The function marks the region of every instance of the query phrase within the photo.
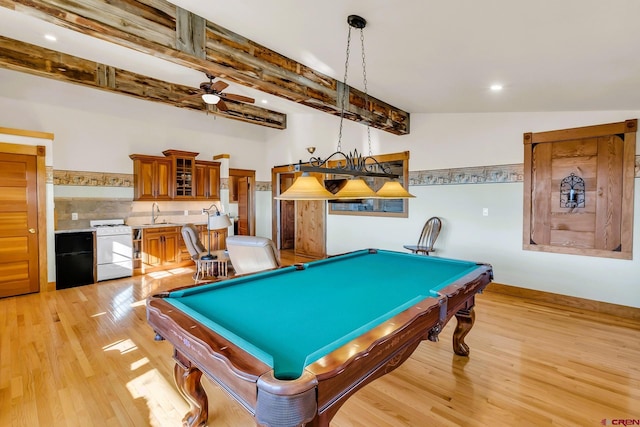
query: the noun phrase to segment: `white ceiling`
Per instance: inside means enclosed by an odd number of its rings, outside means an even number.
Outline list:
[[[364,30],[368,91],[373,96],[411,113],[616,110],[640,110],[640,62],[639,35],[640,1],[636,0],[465,0],[326,0],[321,2],[306,0],[173,0],[172,2],[230,30],[337,79],[343,80],[348,25],[346,19],[349,14],[358,14],[369,22]],[[176,83],[196,86],[205,79],[201,73],[69,31],[0,7],[0,34],[6,36]],[[233,84],[227,91],[267,100],[265,107],[286,113],[316,111]],[[359,29],[352,33],[348,83],[363,90]],[[43,33],[55,33],[59,40],[53,44],[43,39]],[[495,82],[505,86],[498,94],[488,89]]]

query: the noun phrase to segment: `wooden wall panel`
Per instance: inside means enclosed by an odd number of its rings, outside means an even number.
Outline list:
[[[594,242],[595,239],[593,230],[585,231],[553,230],[550,234],[550,245],[561,247],[592,249],[595,247]]]
[[[594,213],[566,214],[568,213],[554,213],[551,217],[551,230],[565,230],[576,231],[591,232],[594,230],[596,217]]]
[[[551,201],[550,196],[551,186],[551,146],[546,144],[540,144],[533,147],[532,171],[533,177],[531,223],[531,240],[537,244],[550,244],[550,221],[549,214],[551,209],[550,205]]]
[[[626,259],[632,259],[634,163],[636,143],[637,119],[623,122],[546,132],[524,134],[525,163],[524,168],[524,210],[523,249]],[[561,206],[561,181],[572,173],[584,180],[584,205],[573,207]]]
[[[598,158],[597,185],[598,193],[596,215],[595,244],[598,249],[615,250],[621,245],[621,232],[620,234],[622,199],[622,169],[623,163],[622,158],[623,142],[619,136],[598,137]]]

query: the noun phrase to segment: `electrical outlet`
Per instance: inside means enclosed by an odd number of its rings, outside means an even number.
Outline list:
[[[482,213],[483,216],[489,216],[489,209],[487,208],[483,208]]]
[[[71,214],[71,219],[74,220],[78,220],[78,213],[75,213],[75,212]]]
[[[189,215],[189,211],[188,210],[184,210],[184,216],[188,216]]]

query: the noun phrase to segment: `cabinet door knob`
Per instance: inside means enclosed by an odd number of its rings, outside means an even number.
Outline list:
[[[33,228],[31,228],[29,229],[28,230],[30,234],[35,234],[36,232],[37,231]]]

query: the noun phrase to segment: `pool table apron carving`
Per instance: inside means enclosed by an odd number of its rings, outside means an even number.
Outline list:
[[[200,381],[202,372],[216,382],[254,416],[258,424],[268,426],[327,426],[344,402],[359,389],[375,379],[392,371],[403,363],[424,339],[436,341],[440,332],[452,316],[456,316],[457,323],[453,336],[453,349],[456,354],[467,357],[470,347],[463,341],[474,324],[474,304],[475,294],[482,291],[493,279],[491,265],[470,263],[472,268],[465,270],[451,282],[438,289],[437,294],[417,301],[355,337],[330,350],[305,366],[298,378],[277,379],[273,365],[246,348],[246,343],[240,343],[212,329],[210,325],[196,319],[169,302],[171,293],[163,293],[149,298],[147,302],[147,318],[158,339],[167,339],[174,347],[174,378],[180,392],[191,407],[182,422],[187,426],[205,426],[208,418],[208,400]],[[396,257],[404,262],[405,256],[436,260],[429,263],[456,261],[386,251],[360,252]],[[296,276],[296,268],[289,266],[283,279]],[[255,281],[271,277],[255,274]],[[224,282],[232,285],[235,278]]]

